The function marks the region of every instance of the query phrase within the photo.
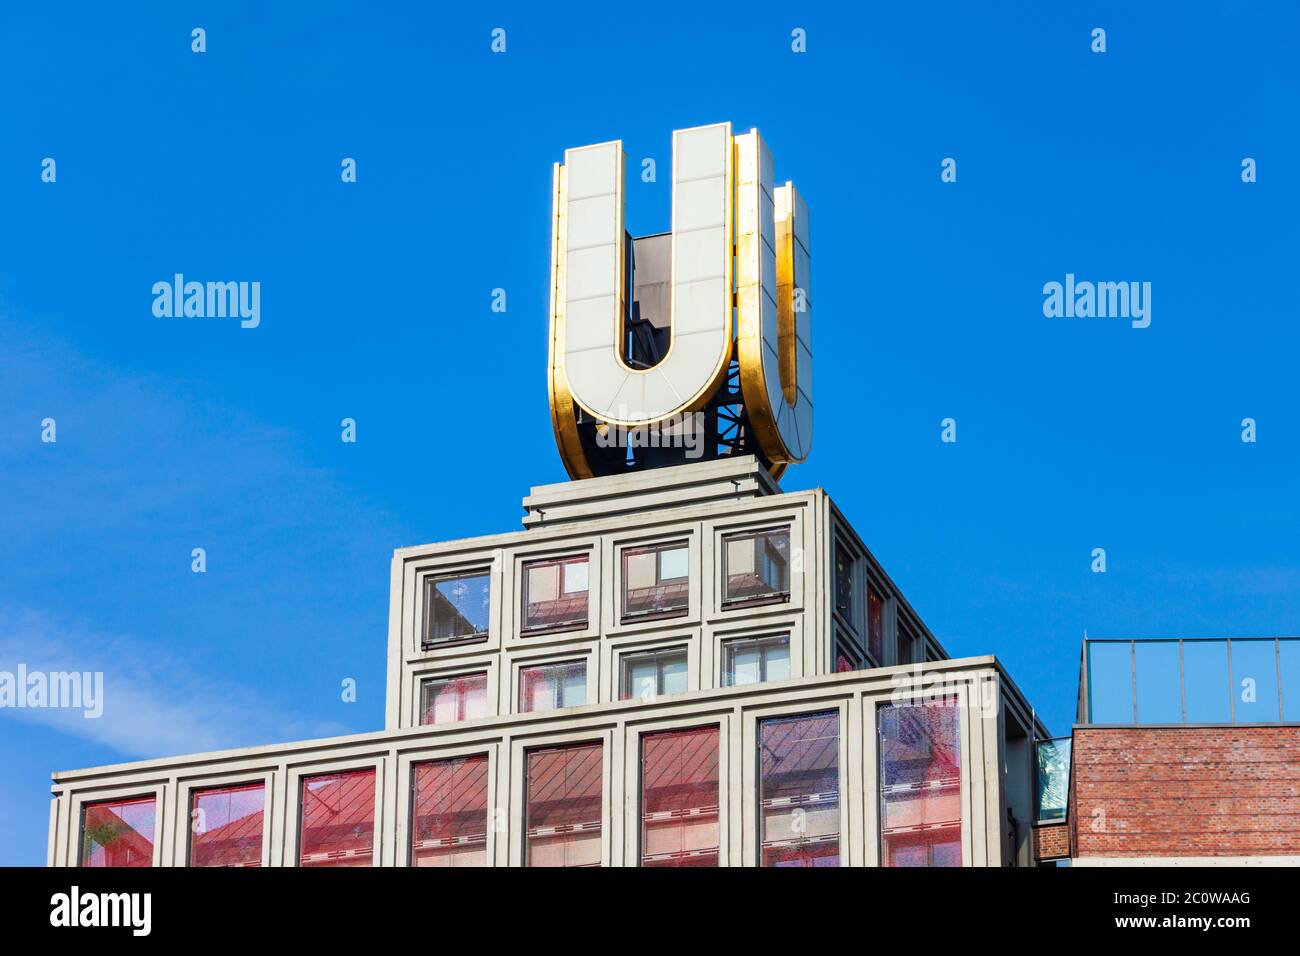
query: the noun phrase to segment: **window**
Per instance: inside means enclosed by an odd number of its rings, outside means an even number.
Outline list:
[[[589,558],[584,555],[565,559],[530,562],[524,565],[523,629],[537,631],[565,629],[588,625],[588,580]]]
[[[790,591],[789,574],[790,537],[788,529],[750,534],[734,535],[724,537],[724,604],[757,603],[788,600]]]
[[[519,713],[581,706],[587,702],[586,661],[580,660],[520,668]]]
[[[882,866],[961,866],[961,823],[959,713],[956,698],[948,697],[916,703],[884,704],[879,711],[879,738],[881,802],[881,842]]]
[[[688,689],[688,655],[685,647],[677,647],[667,649],[623,655],[621,659],[621,674],[620,699],[639,698],[643,700],[652,700],[660,695],[682,693]]]
[[[590,867],[601,865],[601,843],[603,756],[602,744],[597,742],[536,750],[528,752],[525,839],[526,865],[546,867]]]
[[[443,679],[427,680],[422,683],[421,724],[443,724],[484,717],[487,713],[487,673],[482,672]]]
[[[768,681],[788,679],[790,675],[789,654],[789,635],[774,637],[732,640],[723,643],[723,686],[740,686]]]
[[[191,798],[189,863],[190,867],[256,867],[262,865],[263,821],[265,802],[265,784],[260,782],[239,785],[192,790]]]
[[[80,865],[84,867],[151,867],[155,834],[156,801],[153,795],[141,797],[84,804],[82,812],[82,840]]]
[[[834,671],[838,673],[860,670],[863,665],[861,652],[856,646],[854,642],[848,639],[842,633],[837,633],[835,645],[836,649]]]
[[[868,603],[868,618],[867,625],[868,651],[877,665],[883,664],[884,630],[884,599],[874,587],[869,585],[867,593]]]
[[[835,608],[848,623],[856,625],[854,618],[853,583],[853,557],[842,542],[836,541],[834,549],[835,581],[834,594]]]
[[[687,543],[680,542],[653,547],[624,549],[623,554],[623,609],[622,616],[624,620],[660,616],[674,616],[687,613],[689,600],[688,590],[689,554]]]
[[[839,745],[838,712],[831,712],[761,720],[759,730],[761,866],[795,867],[838,866],[840,862],[839,815]]]
[[[351,771],[321,774],[302,778],[300,792],[299,865],[305,867],[363,867],[373,865],[376,769],[367,768]]]
[[[642,736],[642,806],[641,865],[649,867],[714,867],[719,863],[719,730],[715,727],[652,733]]]
[[[896,626],[896,655],[895,664],[908,664],[916,662],[915,654],[917,642],[913,633],[900,619]]]
[[[488,637],[490,601],[490,573],[485,571],[459,575],[432,577],[425,581],[425,617],[424,646],[450,642],[484,638]]]
[[[412,803],[413,809],[410,864],[417,867],[481,867],[487,865],[488,799],[488,758],[485,753],[466,757],[428,761],[415,764],[412,770]]]

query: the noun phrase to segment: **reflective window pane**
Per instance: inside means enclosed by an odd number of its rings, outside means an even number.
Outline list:
[[[1278,696],[1278,661],[1277,646],[1274,640],[1258,640],[1236,639],[1231,641],[1232,682],[1236,698],[1234,704],[1234,721],[1241,723],[1277,721],[1281,719]]]
[[[151,867],[154,842],[156,803],[153,795],[127,799],[106,801],[84,804],[82,812],[82,840],[80,865],[84,867]]]
[[[787,529],[730,536],[724,538],[725,571],[723,600],[727,603],[776,600],[789,597],[789,569],[790,535]]]
[[[834,561],[835,567],[835,579],[834,596],[836,609],[850,624],[854,623],[853,614],[854,610],[853,591],[853,561],[851,556],[843,545],[837,541],[835,547]]]
[[[470,574],[430,578],[425,583],[425,632],[424,643],[428,644],[487,636],[490,606],[490,574],[486,571]]]
[[[265,802],[265,784],[258,782],[241,785],[194,790],[191,797],[189,865],[193,867],[257,867],[261,865],[263,840],[263,822]]]
[[[1179,643],[1175,641],[1163,642],[1138,642],[1133,646],[1136,670],[1137,720],[1141,723],[1180,723],[1182,719],[1182,700],[1180,670]]]
[[[299,866],[307,867],[361,867],[373,865],[374,825],[376,769],[364,769],[302,777],[300,792]]]
[[[642,826],[641,865],[655,867],[709,867],[719,865],[719,770],[718,755],[719,733],[717,727],[685,730],[646,734],[642,738]]]
[[[652,547],[623,549],[622,556],[623,590],[622,599],[622,615],[625,620],[645,617],[676,616],[687,612],[689,604],[689,548],[684,544],[676,543]]]
[[[585,660],[537,665],[520,669],[519,712],[529,712],[580,706],[587,702],[586,693],[587,680]]]
[[[1131,724],[1134,720],[1132,682],[1132,648],[1130,642],[1087,642],[1088,663],[1087,676],[1091,723],[1116,724]]]
[[[601,864],[602,793],[603,757],[601,744],[597,742],[530,751],[527,760],[527,783],[525,849],[527,866],[570,867],[597,866]]]
[[[524,565],[523,626],[524,630],[547,630],[580,627],[585,627],[588,622],[588,559],[586,555],[572,558],[531,562]]]
[[[740,686],[767,681],[788,679],[789,675],[789,636],[770,638],[742,639],[723,642],[723,686]]]
[[[422,701],[421,724],[443,724],[484,717],[487,712],[487,673],[475,673],[446,679],[425,681],[422,686]]]
[[[648,701],[654,699],[660,695],[680,693],[688,689],[687,650],[681,646],[655,651],[624,655],[621,659],[622,675],[620,686],[620,698],[625,699],[637,698]]]
[[[1187,721],[1193,723],[1225,723],[1231,721],[1231,688],[1226,641],[1187,640],[1183,642],[1183,663]]]
[[[416,763],[413,768],[413,808],[411,854],[411,865],[419,867],[481,867],[487,865],[488,800],[488,756],[483,754],[466,757]]]
[[[760,865],[794,867],[839,866],[839,717],[837,711],[816,714],[764,719],[759,724]]]
[[[884,600],[874,587],[869,587],[867,592],[868,602],[868,650],[877,665],[883,664],[884,626],[883,622],[884,610]]]
[[[927,702],[886,704],[878,710],[881,801],[881,853],[883,866],[961,866],[962,819],[960,765],[960,712],[955,698],[939,698]]]

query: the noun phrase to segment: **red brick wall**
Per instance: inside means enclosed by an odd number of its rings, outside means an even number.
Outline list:
[[[1074,856],[1211,856],[1300,854],[1300,727],[1146,728],[1075,728],[1072,758],[1073,789],[1071,826],[1075,840]]]
[[[1039,860],[1055,859],[1069,856],[1069,827],[1064,823],[1034,826],[1033,835],[1034,859]]]

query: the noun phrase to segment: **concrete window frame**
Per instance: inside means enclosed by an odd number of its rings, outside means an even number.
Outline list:
[[[573,708],[565,708],[543,711],[522,711],[518,708],[521,685],[521,670],[525,668],[582,661],[586,664],[586,702],[582,706],[587,706],[599,702],[598,697],[601,685],[599,647],[593,643],[584,646],[570,647],[550,647],[541,652],[535,650],[522,653],[508,651],[504,667],[508,667],[509,679],[502,682],[502,693],[508,693],[509,699],[501,701],[499,714],[528,714],[535,715],[559,713]]]
[[[498,838],[506,826],[501,818],[505,812],[498,795],[501,739],[493,739],[486,742],[420,748],[404,751],[398,754],[396,763],[397,809],[396,813],[394,866],[411,868],[411,837],[414,824],[414,774],[416,765],[433,761],[486,755],[488,760],[488,817],[486,855],[488,868],[498,866]]]
[[[793,680],[818,673],[811,657],[813,650],[806,645],[803,614],[787,612],[785,615],[737,624],[729,627],[717,627],[709,629],[702,646],[707,652],[707,660],[702,656],[702,676],[708,674],[711,689],[727,687],[724,683],[725,645],[732,641],[787,636],[789,640],[789,679]],[[739,687],[760,685],[729,685]]]
[[[707,540],[705,564],[708,569],[708,622],[720,623],[767,615],[800,612],[806,610],[806,594],[811,593],[810,576],[815,573],[814,544],[808,539],[813,535],[811,523],[805,519],[804,509],[787,506],[780,509],[755,510],[751,514],[706,522]],[[788,577],[788,593],[784,600],[726,602],[726,542],[730,537],[782,530],[788,531],[790,546]]]
[[[652,634],[640,633],[612,638],[601,643],[601,703],[619,701],[621,691],[622,661],[625,656],[682,646],[686,647],[688,663],[688,693],[700,688],[701,666],[700,638],[698,630],[689,628],[675,628]]]
[[[84,841],[84,812],[87,805],[152,796],[154,800],[154,836],[150,867],[160,867],[164,859],[171,859],[170,845],[164,850],[163,841],[170,843],[172,808],[167,796],[172,789],[171,781],[159,781],[152,784],[141,782],[128,785],[99,788],[73,794],[70,809],[70,819],[75,822],[76,838],[67,849],[68,866],[83,868],[81,849]]]
[[[959,799],[962,811],[961,844],[962,868],[972,868],[974,856],[973,828],[980,823],[987,823],[986,816],[974,814],[972,782],[973,738],[974,729],[971,713],[974,698],[972,685],[979,675],[964,678],[953,686],[937,692],[929,689],[908,690],[900,701],[897,690],[888,696],[869,695],[863,702],[865,754],[868,761],[863,803],[866,813],[867,865],[884,868],[884,843],[880,836],[883,819],[883,798],[880,782],[879,728],[881,707],[904,703],[923,703],[928,700],[953,696],[957,698],[960,764],[960,790]],[[995,773],[994,778],[985,780],[986,788],[997,789],[1001,780]],[[998,826],[1002,817],[998,811]]]
[[[601,600],[602,633],[607,636],[648,631],[669,627],[680,627],[698,623],[701,617],[702,539],[701,523],[696,521],[667,524],[652,528],[637,529],[634,535],[606,535],[602,542],[608,578],[613,583]],[[663,546],[684,541],[688,551],[687,606],[685,613],[642,618],[624,621],[622,614],[624,589],[623,556],[626,550]]]
[[[583,538],[551,541],[537,546],[508,549],[503,564],[506,570],[503,586],[502,628],[504,649],[536,647],[569,642],[596,640],[601,636],[601,602],[606,576],[604,572],[604,550],[599,536],[588,536]],[[523,602],[526,588],[525,565],[535,562],[579,557],[585,555],[588,560],[588,589],[587,624],[549,630],[543,629],[527,631],[523,628],[524,610]]]
[[[733,802],[732,729],[731,712],[700,713],[668,718],[656,718],[641,720],[627,720],[623,726],[624,779],[623,792],[631,801],[625,801],[631,810],[623,815],[622,865],[639,868],[641,855],[641,813],[642,803],[643,737],[661,732],[697,729],[714,729],[718,731],[718,780],[719,868],[730,866],[732,857],[731,806]]]
[[[185,868],[193,867],[191,856],[192,799],[196,791],[260,783],[264,788],[263,825],[261,856],[261,867],[266,868],[273,864],[274,810],[279,797],[275,769],[268,768],[263,770],[256,770],[181,778],[177,779],[177,804],[174,858]]]
[[[615,825],[612,812],[614,798],[613,789],[614,746],[616,725],[606,724],[582,729],[535,734],[510,739],[510,772],[509,846],[508,865],[526,867],[526,843],[528,788],[527,756],[532,751],[579,744],[600,742],[602,750],[601,844],[601,867],[612,867],[612,831]],[[619,795],[620,807],[623,794]]]
[[[748,867],[759,867],[762,835],[762,812],[759,779],[759,725],[764,720],[807,716],[834,711],[838,714],[839,832],[839,864],[841,868],[851,865],[851,847],[853,839],[853,817],[849,795],[853,777],[852,752],[850,742],[854,694],[829,689],[826,695],[748,707],[744,710],[741,736],[742,806],[745,815],[741,865]]]
[[[286,787],[286,830],[284,842],[285,866],[298,868],[301,864],[302,780],[307,777],[367,769],[375,769],[375,809],[373,823],[372,868],[385,865],[382,858],[382,836],[384,829],[385,794],[388,784],[386,772],[390,756],[386,753],[340,760],[324,760],[290,767],[287,772]]]
[[[407,666],[429,660],[483,653],[486,649],[499,650],[501,646],[502,568],[503,561],[501,549],[493,548],[474,553],[434,554],[407,563],[403,573],[403,659]],[[427,582],[439,578],[487,572],[489,577],[489,612],[487,637],[476,637],[436,643],[426,648],[424,644],[425,598]]]
[[[444,680],[484,673],[487,677],[485,712],[484,719],[499,716],[499,654],[493,653],[476,659],[464,659],[411,669],[407,671],[409,690],[407,713],[409,727],[432,727],[421,723],[422,713],[423,687],[426,682]]]

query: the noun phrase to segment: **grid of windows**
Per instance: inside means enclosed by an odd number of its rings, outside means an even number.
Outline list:
[[[80,865],[84,867],[151,867],[155,834],[156,801],[153,795],[125,799],[104,801],[84,804],[82,813]]]
[[[945,697],[914,703],[894,703],[882,705],[879,711],[879,775],[881,791],[881,844],[883,866],[961,866],[962,811],[960,793],[960,716],[956,697]]]
[[[427,646],[451,642],[484,638],[488,637],[490,604],[490,573],[486,570],[466,574],[430,577],[426,580],[424,595],[424,612],[425,622],[423,644]]]
[[[723,665],[722,680],[723,686],[738,686],[790,678],[789,635],[782,636],[731,640],[723,643]]]
[[[586,660],[544,664],[520,668],[519,700],[518,709],[521,713],[580,706],[587,702]]]
[[[622,655],[621,661],[620,699],[637,698],[648,701],[661,695],[681,693],[688,689],[688,653],[686,647],[675,647],[666,649]]]
[[[265,803],[265,784],[260,782],[231,786],[196,789],[191,794],[189,865],[193,867],[256,867],[261,865],[263,842],[263,822]]]
[[[372,768],[304,776],[300,788],[299,865],[305,867],[361,867],[373,865],[376,769]]]
[[[790,593],[790,534],[788,529],[731,535],[724,538],[723,604],[760,603],[788,600]]]
[[[412,790],[411,865],[418,867],[481,867],[487,865],[488,799],[488,758],[486,754],[416,763],[412,769]]]
[[[760,865],[791,867],[839,866],[840,860],[839,813],[839,714],[834,712],[765,719],[759,725]]]
[[[622,574],[623,578],[622,617],[624,621],[653,617],[678,616],[687,613],[689,604],[689,549],[685,542],[648,547],[624,549],[622,553]]]
[[[487,713],[487,676],[486,671],[443,679],[425,680],[421,686],[421,724],[443,724],[484,717]]]
[[[527,866],[560,867],[592,867],[601,865],[603,744],[596,742],[533,750],[527,754],[527,788],[525,829],[525,861]]]
[[[715,727],[649,733],[642,737],[641,823],[641,865],[649,867],[711,867],[719,864],[719,730]]]
[[[530,631],[548,631],[584,627],[588,624],[589,558],[584,556],[530,562],[524,565],[523,629]]]

